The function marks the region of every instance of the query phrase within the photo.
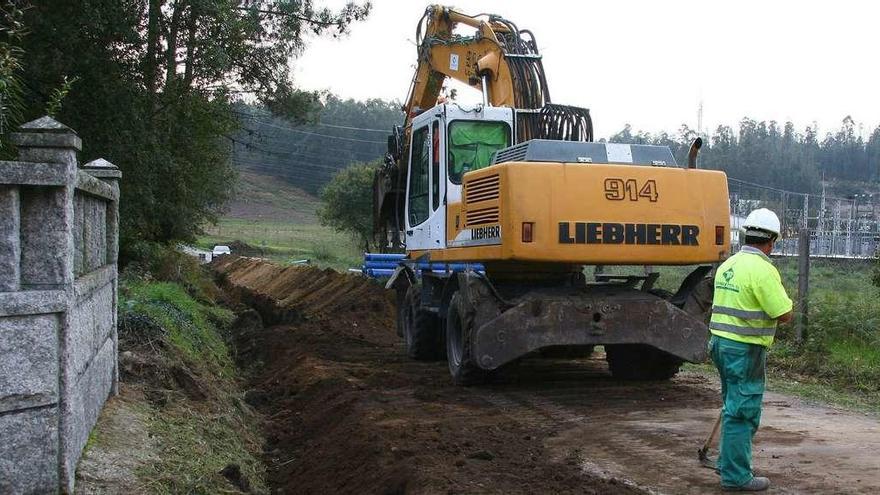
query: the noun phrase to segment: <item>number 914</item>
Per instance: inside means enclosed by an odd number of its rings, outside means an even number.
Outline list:
[[[641,199],[646,199],[652,202],[658,202],[659,196],[655,180],[647,180],[640,186],[636,179],[607,178],[604,182],[605,197],[609,200],[620,201],[624,200],[637,201]]]

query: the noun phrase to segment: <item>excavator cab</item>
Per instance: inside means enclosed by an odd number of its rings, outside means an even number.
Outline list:
[[[405,244],[408,250],[434,250],[446,248],[447,204],[461,202],[462,179],[465,173],[491,166],[494,153],[511,145],[513,141],[513,110],[508,108],[479,106],[467,108],[454,104],[440,104],[413,119],[408,160],[405,201]]]

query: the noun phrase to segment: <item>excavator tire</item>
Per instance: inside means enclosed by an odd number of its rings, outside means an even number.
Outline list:
[[[638,344],[605,345],[606,357],[611,374],[615,379],[639,381],[658,380],[668,380],[677,374],[683,362],[682,360],[650,346]]]
[[[442,360],[444,348],[440,323],[435,315],[420,306],[420,287],[415,285],[408,288],[401,310],[402,331],[405,343],[407,355],[412,359],[424,361]]]
[[[486,372],[478,367],[472,354],[472,345],[473,323],[472,318],[464,311],[461,292],[455,292],[450,301],[446,319],[446,350],[448,366],[453,382],[457,385],[469,386],[483,382],[486,378]]]

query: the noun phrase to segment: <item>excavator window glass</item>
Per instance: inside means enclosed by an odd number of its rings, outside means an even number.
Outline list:
[[[427,220],[429,213],[428,195],[429,189],[429,159],[431,144],[427,125],[415,131],[412,140],[412,150],[410,167],[408,204],[409,210],[409,222],[411,226],[417,225]]]
[[[436,211],[438,209],[440,201],[440,152],[439,148],[440,142],[440,137],[439,122],[435,120],[432,125],[432,140],[431,167],[432,207],[432,211]]]
[[[510,128],[507,123],[495,121],[470,121],[458,120],[451,123],[449,127],[448,151],[448,172],[450,180],[456,184],[460,184],[462,177],[466,172],[483,168],[491,164],[492,157],[495,151],[508,147],[510,143]]]

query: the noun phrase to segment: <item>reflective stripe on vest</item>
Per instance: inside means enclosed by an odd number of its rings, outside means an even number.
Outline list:
[[[776,327],[751,327],[715,322],[710,322],[709,327],[710,330],[716,330],[733,333],[740,335],[753,336],[771,336],[775,335]]]
[[[773,319],[765,312],[761,310],[746,310],[722,306],[712,306],[712,312],[716,314],[721,314],[735,317],[747,320],[771,320]]]

